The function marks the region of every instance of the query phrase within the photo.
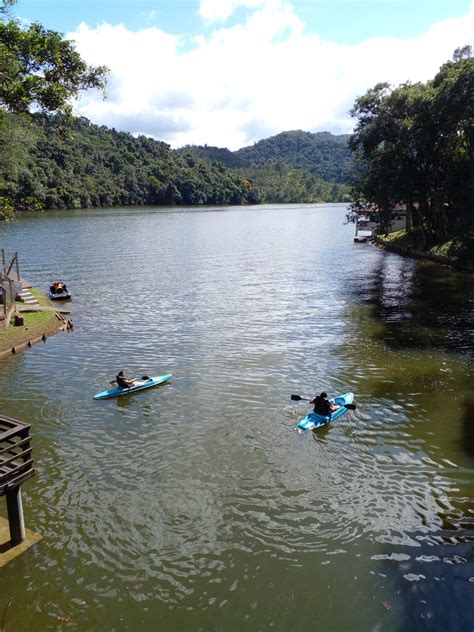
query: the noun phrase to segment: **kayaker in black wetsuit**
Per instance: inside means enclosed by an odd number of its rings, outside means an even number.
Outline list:
[[[131,380],[126,378],[122,369],[117,375],[116,377],[116,381],[119,387],[122,388],[130,388],[130,387],[135,385],[138,380],[136,379],[131,379]]]
[[[330,415],[333,412],[339,408],[339,406],[331,403],[327,398],[327,392],[321,392],[321,394],[313,399],[308,403],[314,404],[314,412],[319,415],[324,416]]]

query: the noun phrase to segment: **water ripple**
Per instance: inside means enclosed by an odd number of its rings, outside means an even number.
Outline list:
[[[473,465],[469,450],[472,372],[470,317],[472,290],[466,278],[352,243],[352,227],[342,226],[344,207],[310,207],[184,211],[118,209],[32,217],[12,225],[3,246],[24,253],[24,276],[45,289],[53,275],[65,277],[73,292],[74,331],[0,363],[1,413],[32,422],[37,477],[23,487],[28,526],[45,536],[28,554],[31,564],[7,566],[0,592],[14,586],[23,610],[11,613],[17,629],[53,628],[58,616],[71,617],[74,629],[144,629],[208,629],[253,629],[330,628],[334,621],[329,602],[355,605],[341,610],[340,629],[382,628],[376,604],[398,601],[397,613],[425,612],[412,593],[414,586],[436,610],[436,583],[442,583],[456,607],[472,588],[473,568],[469,550],[474,536]],[[292,392],[308,398],[324,389],[332,393],[355,391],[357,408],[325,428],[300,435],[292,430],[309,406],[289,400]],[[132,375],[174,373],[170,384],[115,400],[96,402],[91,395],[105,388],[120,368]],[[314,610],[314,586],[318,585],[323,605]]]

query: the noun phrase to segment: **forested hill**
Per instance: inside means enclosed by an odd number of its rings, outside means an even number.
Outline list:
[[[26,118],[0,112],[0,144],[8,149],[0,154],[0,202],[4,217],[15,210],[118,206],[123,205],[228,205],[268,203],[340,202],[350,200],[348,185],[344,184],[344,169],[351,167],[345,137],[336,137],[326,133],[287,132],[235,152],[224,149],[208,147],[187,147],[174,151],[166,143],[93,124],[85,118],[69,119],[60,115],[36,115]]]
[[[71,121],[61,116],[37,115],[30,120],[4,114],[0,123],[1,145],[9,148],[0,156],[0,196],[4,205],[9,203],[18,210],[26,208],[66,208],[153,204],[173,205],[216,204],[245,204],[260,202],[252,184],[242,176],[217,163],[213,164],[174,153],[167,144],[142,136],[135,138],[130,134],[94,125],[84,118],[78,118]]]
[[[350,135],[334,135],[328,132],[311,133],[299,130],[284,132],[267,139],[261,140],[252,146],[245,147],[234,153],[246,165],[261,165],[271,160],[279,159],[296,168],[304,169],[313,175],[321,177],[325,180],[341,183],[347,182],[348,175],[353,166],[353,157],[348,145]]]
[[[259,167],[272,162],[280,162],[294,168],[306,171],[313,176],[337,183],[346,183],[353,166],[353,157],[348,145],[350,135],[334,135],[328,132],[313,133],[297,130],[284,132],[233,152],[227,149],[209,146],[187,146],[177,151],[183,153],[191,153],[197,157],[213,161],[218,161],[231,168]]]
[[[348,183],[353,169],[353,157],[348,145],[350,135],[334,135],[328,132],[314,133],[299,130],[284,132],[233,152],[228,149],[210,146],[186,146],[177,150],[178,155],[192,155],[197,159],[220,163],[244,176],[252,182],[262,202],[293,203],[332,202],[347,202],[351,200],[351,191]]]

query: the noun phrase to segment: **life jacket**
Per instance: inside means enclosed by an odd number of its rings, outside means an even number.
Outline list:
[[[128,386],[126,382],[125,383],[125,378],[122,376],[117,375],[116,378],[117,383],[119,387],[123,388],[127,388]]]
[[[314,403],[314,413],[324,416],[328,415],[331,411],[330,408],[330,404],[328,400],[320,396],[316,396]]]

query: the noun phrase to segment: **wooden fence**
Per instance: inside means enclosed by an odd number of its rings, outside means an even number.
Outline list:
[[[0,328],[4,328],[8,327],[12,314],[15,309],[15,300],[16,296],[21,289],[22,283],[20,275],[18,257],[18,253],[15,253],[8,265],[5,252],[2,248],[0,254],[1,259],[0,278]]]

